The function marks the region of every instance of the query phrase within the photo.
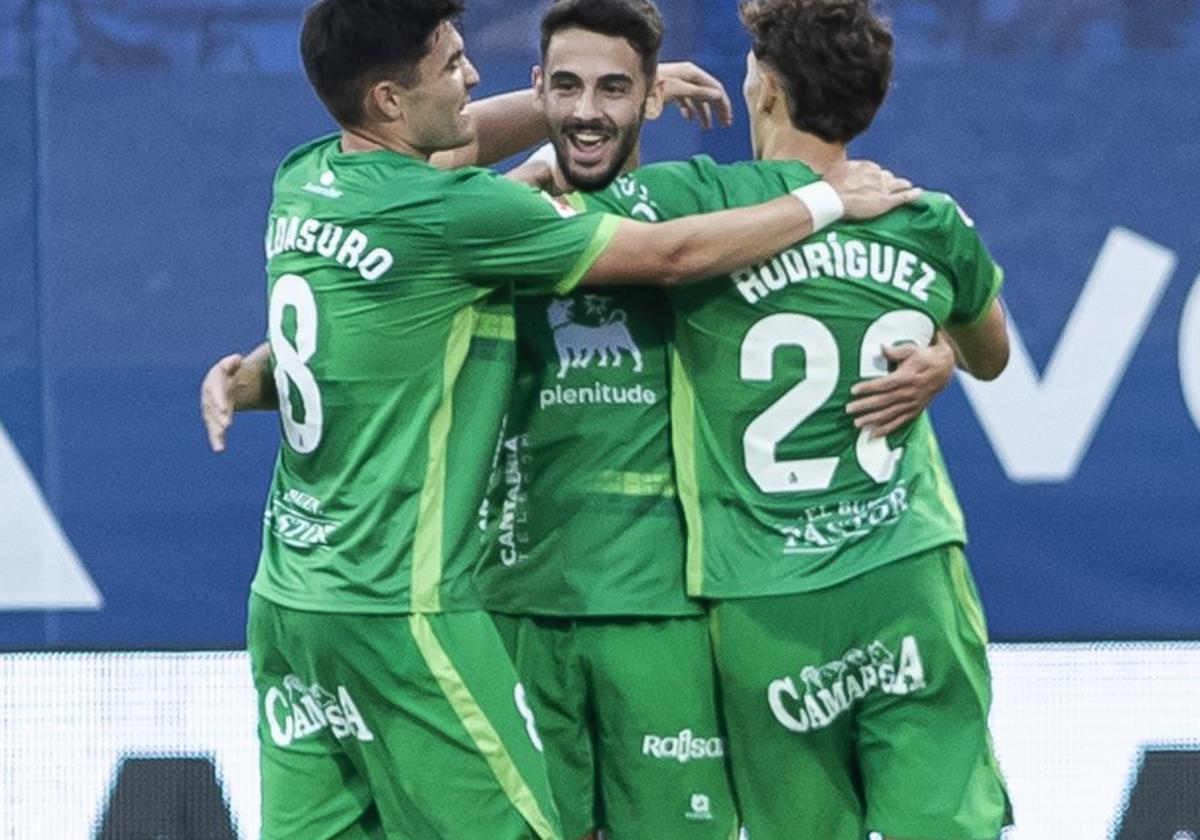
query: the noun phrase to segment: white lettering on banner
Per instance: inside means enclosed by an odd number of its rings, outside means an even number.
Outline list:
[[[1175,253],[1119,226],[1111,231],[1040,381],[1015,324],[1008,320],[1012,351],[1007,370],[992,383],[982,383],[962,375],[960,381],[1009,478],[1018,482],[1060,482],[1069,480],[1075,473],[1175,268]]]
[[[0,425],[0,533],[3,537],[0,541],[0,609],[11,610],[39,609],[99,609],[104,605],[102,597],[46,502],[39,487],[4,429]]]
[[[1195,280],[1184,307],[1179,336],[1179,364],[1181,384],[1186,404],[1197,429],[1200,430],[1200,275]]]

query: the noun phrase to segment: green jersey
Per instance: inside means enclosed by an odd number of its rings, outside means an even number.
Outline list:
[[[760,263],[673,293],[675,321],[672,369],[672,431],[679,490],[688,529],[687,586],[691,595],[722,598],[794,593],[824,588],[928,548],[966,541],[962,516],[926,416],[884,439],[856,430],[845,409],[853,384],[888,372],[881,346],[908,342],[928,344],[939,325],[971,323],[987,313],[1003,279],[966,216],[948,196],[933,194],[869,223],[841,223]],[[795,161],[764,161],[721,166],[702,156],[689,162],[645,167],[601,194],[604,203],[618,209],[646,203],[662,218],[758,203],[816,179],[811,170]]]
[[[555,616],[684,615],[700,611],[684,594],[684,528],[671,468],[667,390],[669,307],[658,289],[619,288],[579,291],[566,296],[520,296],[517,300],[517,380],[490,496],[490,511],[499,528],[495,550],[481,570],[480,583],[485,605],[494,611]]]
[[[283,437],[265,512],[263,549],[252,591],[283,606],[320,611],[371,613],[433,612],[479,607],[472,575],[488,544],[479,511],[514,370],[512,285],[566,293],[577,283],[609,241],[618,220],[601,214],[578,215],[543,194],[476,168],[445,172],[391,151],[345,154],[336,136],[294,150],[277,172],[267,234],[269,334]]]

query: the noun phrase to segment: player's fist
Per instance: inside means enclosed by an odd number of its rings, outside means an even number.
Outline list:
[[[202,415],[211,449],[218,453],[224,451],[226,430],[232,425],[234,412],[234,378],[242,365],[244,357],[239,354],[231,354],[221,359],[209,369],[202,382],[200,396]]]
[[[823,179],[832,186],[841,198],[844,209],[844,217],[848,219],[871,219],[918,198],[923,192],[906,179],[897,177],[891,172],[870,161],[842,161],[825,171]]]

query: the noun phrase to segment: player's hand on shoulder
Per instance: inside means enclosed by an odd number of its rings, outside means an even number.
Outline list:
[[[870,161],[853,160],[840,162],[826,170],[822,178],[838,192],[844,207],[844,217],[848,219],[870,219],[883,214],[903,204],[912,202],[922,195],[922,190],[906,180]]]
[[[724,86],[718,79],[694,63],[686,62],[667,62],[659,64],[657,81],[664,104],[676,104],[685,120],[698,122],[703,129],[711,129],[714,124],[714,118],[725,127],[731,126],[733,121],[732,103]]]
[[[242,365],[243,356],[239,354],[231,354],[222,358],[211,367],[202,381],[200,398],[202,415],[212,452],[223,452],[225,448],[225,433],[233,423],[234,409],[234,377]]]

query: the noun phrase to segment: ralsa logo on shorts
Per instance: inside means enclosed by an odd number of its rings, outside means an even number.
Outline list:
[[[871,642],[865,651],[853,647],[841,657],[820,666],[805,666],[798,672],[805,691],[802,695],[791,675],[772,680],[767,689],[768,704],[777,721],[791,731],[802,733],[827,727],[853,704],[873,691],[896,695],[907,695],[925,687],[925,675],[918,645],[914,636],[908,634],[902,640],[898,659],[878,638]]]
[[[336,687],[336,694],[327,691],[317,683],[307,686],[296,675],[287,675],[282,682],[282,688],[274,685],[266,692],[263,702],[263,714],[275,744],[285,748],[297,740],[308,737],[329,728],[334,736],[340,739],[351,737],[363,742],[372,741],[374,737],[346,688],[340,685]]]
[[[643,737],[642,750],[644,755],[658,759],[673,759],[683,763],[693,760],[724,757],[723,740],[718,737],[697,737],[689,727],[675,735],[661,736],[647,734]]]

